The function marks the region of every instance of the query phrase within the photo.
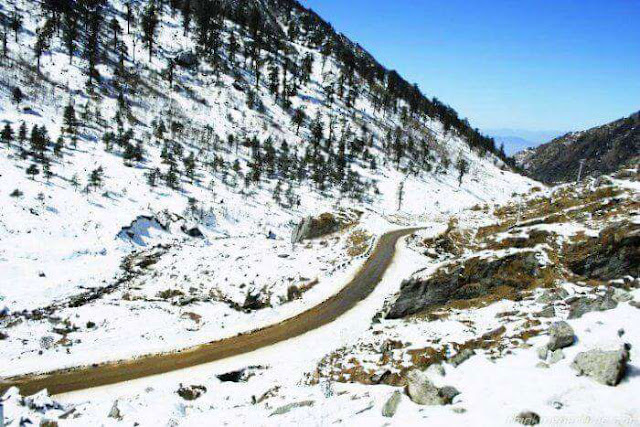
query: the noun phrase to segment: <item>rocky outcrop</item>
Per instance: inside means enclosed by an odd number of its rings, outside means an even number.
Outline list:
[[[292,243],[299,243],[305,240],[314,239],[339,231],[341,227],[341,223],[335,215],[330,213],[324,213],[317,217],[312,217],[310,216],[303,219],[295,228],[292,235]]]
[[[535,149],[520,153],[515,157],[516,163],[532,177],[540,181],[548,183],[557,182],[568,182],[576,180],[579,174],[581,161],[585,161],[582,170],[582,176],[598,176],[612,173],[627,165],[634,165],[640,157],[640,112],[606,125],[581,132],[571,133],[556,139]]]
[[[601,296],[596,296],[594,299],[586,296],[581,297],[577,297],[567,300],[569,304],[569,319],[581,318],[585,314],[590,312],[605,311],[615,309],[618,304],[613,298],[613,292],[610,291]]]
[[[629,360],[629,352],[627,346],[619,350],[609,351],[604,351],[596,349],[585,352],[579,353],[573,361],[572,366],[580,375],[586,375],[592,378],[596,381],[605,385],[612,386],[618,385],[624,376],[626,371],[627,363]]]
[[[578,244],[570,246],[564,251],[566,265],[574,273],[592,279],[609,280],[621,278],[625,276],[640,277],[640,224],[633,223],[628,221],[623,221],[612,225],[601,231],[597,238],[592,238]]]
[[[541,267],[537,257],[538,251],[531,250],[519,252],[495,259],[472,258],[460,263],[441,268],[428,278],[413,278],[405,281],[401,286],[400,294],[389,310],[386,318],[391,319],[400,318],[456,300],[466,300],[488,296],[493,293],[508,293],[526,289],[534,285],[540,274]]]

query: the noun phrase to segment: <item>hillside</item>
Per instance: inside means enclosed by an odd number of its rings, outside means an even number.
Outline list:
[[[7,362],[0,370],[3,375],[58,368],[176,349],[232,335],[289,317],[331,296],[362,263],[368,249],[382,232],[406,224],[414,224],[482,202],[502,201],[531,187],[532,182],[509,171],[491,139],[483,137],[437,99],[428,99],[394,72],[384,69],[367,52],[337,33],[316,14],[291,1],[221,2],[39,2],[21,0],[1,2],[7,37],[0,70],[3,127],[0,151],[0,265],[3,274],[0,295],[12,320],[22,322],[9,332],[0,351]],[[330,238],[291,245],[291,235],[302,217],[326,213],[336,225]],[[41,354],[56,354],[43,365]]]
[[[527,172],[529,176],[537,180],[548,183],[561,182],[569,182],[577,179],[583,162],[582,177],[589,176],[597,176],[614,172],[625,166],[631,167],[638,164],[640,153],[640,112],[627,117],[599,127],[580,132],[569,133],[537,148],[525,150],[515,155],[516,164]]]

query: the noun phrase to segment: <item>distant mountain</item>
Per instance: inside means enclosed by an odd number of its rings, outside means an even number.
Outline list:
[[[524,151],[515,155],[516,163],[532,177],[545,183],[566,182],[576,179],[579,173],[581,161],[584,161],[583,176],[597,176],[615,171],[625,166],[637,165],[640,158],[640,111],[626,118],[620,119],[611,123],[585,131],[569,133],[537,148]]]
[[[500,129],[485,129],[484,132],[495,139],[497,147],[504,144],[506,154],[512,156],[517,153],[526,149],[536,147],[557,137],[566,133],[566,131],[552,130],[535,131],[524,129],[498,128]]]

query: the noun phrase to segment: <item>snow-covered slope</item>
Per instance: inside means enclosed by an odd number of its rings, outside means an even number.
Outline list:
[[[372,57],[294,2],[282,1],[228,3],[225,13],[202,20],[203,10],[188,16],[189,2],[154,3],[142,2],[37,2],[30,0],[1,0],[1,19],[7,30],[5,55],[0,62],[0,107],[3,129],[0,147],[0,309],[4,309],[1,376],[41,371],[187,347],[284,319],[331,296],[357,268],[377,235],[393,227],[430,222],[479,203],[501,202],[530,189],[534,182],[513,173],[494,153],[492,142],[476,133],[446,106],[421,96],[394,73],[380,68]],[[339,235],[301,245],[290,245],[291,230],[303,217],[325,212],[353,215],[355,221]],[[147,32],[157,18],[152,38]]]

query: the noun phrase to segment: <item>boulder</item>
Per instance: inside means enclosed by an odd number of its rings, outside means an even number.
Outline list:
[[[550,318],[555,317],[556,313],[555,307],[552,305],[548,305],[539,312],[534,315],[537,317],[546,318]]]
[[[467,348],[462,350],[448,360],[448,361],[452,366],[456,367],[458,366],[466,361],[474,355],[475,355],[475,351]]]
[[[407,383],[406,390],[407,394],[414,403],[421,405],[441,405],[450,404],[453,398],[461,393],[453,387],[447,386],[440,389],[430,381],[426,374],[414,368],[406,374],[406,379]]]
[[[174,58],[175,64],[181,67],[186,68],[194,68],[199,65],[199,61],[198,56],[194,53],[190,51],[184,51],[177,54]]]
[[[538,425],[540,422],[540,416],[532,411],[523,411],[515,417],[515,421],[523,425],[528,426]]]
[[[553,302],[567,298],[570,294],[563,288],[558,288],[554,289],[547,289],[543,291],[536,301],[542,304],[549,304]]]
[[[185,400],[190,401],[196,400],[200,397],[207,392],[207,388],[203,386],[194,385],[187,387],[180,385],[179,390],[178,388],[177,394]]]
[[[554,364],[564,359],[565,357],[564,353],[561,348],[551,352],[549,356],[549,362],[550,364]]]
[[[187,235],[194,238],[204,238],[205,236],[197,226],[189,226],[185,224],[181,226],[181,231]]]
[[[382,415],[385,417],[393,417],[397,411],[397,409],[402,399],[402,393],[396,389],[393,393],[385,403],[382,409]]]
[[[579,375],[586,375],[592,378],[599,383],[610,386],[614,386],[618,385],[624,376],[626,371],[626,367],[629,360],[629,352],[627,347],[618,350],[610,351],[606,351],[595,349],[579,353],[573,361],[572,366]]]
[[[552,352],[556,350],[564,348],[570,346],[574,343],[575,339],[575,335],[573,329],[567,322],[561,321],[552,324],[549,329],[549,341],[546,347]]]

